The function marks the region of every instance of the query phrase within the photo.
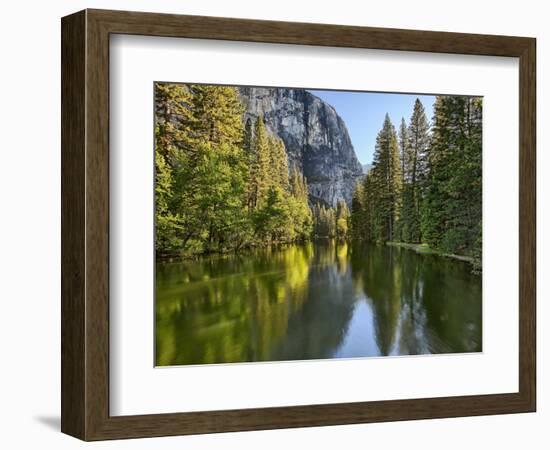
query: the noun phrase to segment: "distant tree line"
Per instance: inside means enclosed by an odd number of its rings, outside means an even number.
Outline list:
[[[350,222],[351,214],[349,209],[344,200],[339,200],[337,204],[336,208],[317,203],[313,208],[314,225],[313,230],[313,237],[330,238],[336,238],[340,240],[344,240],[350,237]]]
[[[155,194],[156,246],[157,256],[174,255],[186,256],[211,252],[220,252],[276,242],[291,242],[310,238],[314,218],[308,203],[308,191],[306,179],[297,167],[289,168],[284,143],[267,131],[262,117],[244,120],[244,110],[235,87],[155,83]]]
[[[355,189],[352,202],[351,229],[354,237],[373,242],[400,241],[410,243],[427,243],[431,248],[443,252],[471,256],[479,264],[481,259],[482,233],[482,102],[480,98],[454,96],[437,96],[434,106],[434,116],[431,127],[421,102],[417,99],[408,125],[403,118],[397,132],[387,114],[377,138],[372,168]]]

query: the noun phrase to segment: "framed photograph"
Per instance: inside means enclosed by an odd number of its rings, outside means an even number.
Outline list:
[[[525,412],[536,409],[535,256],[536,42],[534,38],[480,35],[98,10],[87,10],[62,18],[62,431],[84,441]]]

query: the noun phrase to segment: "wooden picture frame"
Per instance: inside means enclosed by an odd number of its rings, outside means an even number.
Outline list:
[[[330,425],[525,412],[535,411],[536,405],[536,247],[536,125],[535,114],[536,40],[532,38],[281,22],[99,10],[85,10],[63,18],[62,28],[62,408],[61,427],[63,432],[84,440],[129,438]],[[519,159],[520,163],[519,212],[519,393],[280,407],[253,409],[126,416],[109,416],[109,35],[118,33],[139,35],[391,50],[513,57],[519,58]]]

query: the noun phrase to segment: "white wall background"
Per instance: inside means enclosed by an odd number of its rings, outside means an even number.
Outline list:
[[[499,416],[225,434],[219,435],[148,439],[88,444],[98,448],[140,449],[203,448],[243,449],[318,448],[389,448],[458,449],[486,447],[504,449],[522,448],[541,449],[549,447],[550,393],[547,384],[550,360],[549,334],[545,326],[550,326],[549,307],[550,282],[545,275],[549,270],[550,242],[545,230],[550,228],[550,215],[544,207],[550,194],[550,156],[541,150],[550,146],[550,133],[545,125],[550,121],[550,91],[546,81],[550,76],[550,32],[545,2],[535,0],[486,2],[466,0],[454,3],[428,0],[377,2],[306,0],[280,0],[268,2],[237,0],[165,0],[147,1],[111,0],[35,1],[20,0],[4,3],[0,17],[1,48],[0,91],[0,206],[2,213],[0,224],[0,333],[2,369],[0,373],[0,442],[3,449],[38,448],[75,449],[87,445],[59,433],[60,374],[60,17],[87,7],[298,21],[480,33],[533,36],[538,38],[538,239],[539,245],[538,268],[538,412],[534,414]]]

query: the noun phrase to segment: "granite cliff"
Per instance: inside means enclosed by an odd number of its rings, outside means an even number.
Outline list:
[[[310,200],[313,203],[320,201],[332,206],[336,205],[337,201],[343,199],[350,205],[356,180],[363,175],[363,169],[357,158],[345,124],[333,107],[304,89],[240,87],[239,92],[246,110],[244,117],[253,119],[263,115],[268,130],[283,140],[286,147],[290,168],[294,164],[302,170],[308,181]]]

